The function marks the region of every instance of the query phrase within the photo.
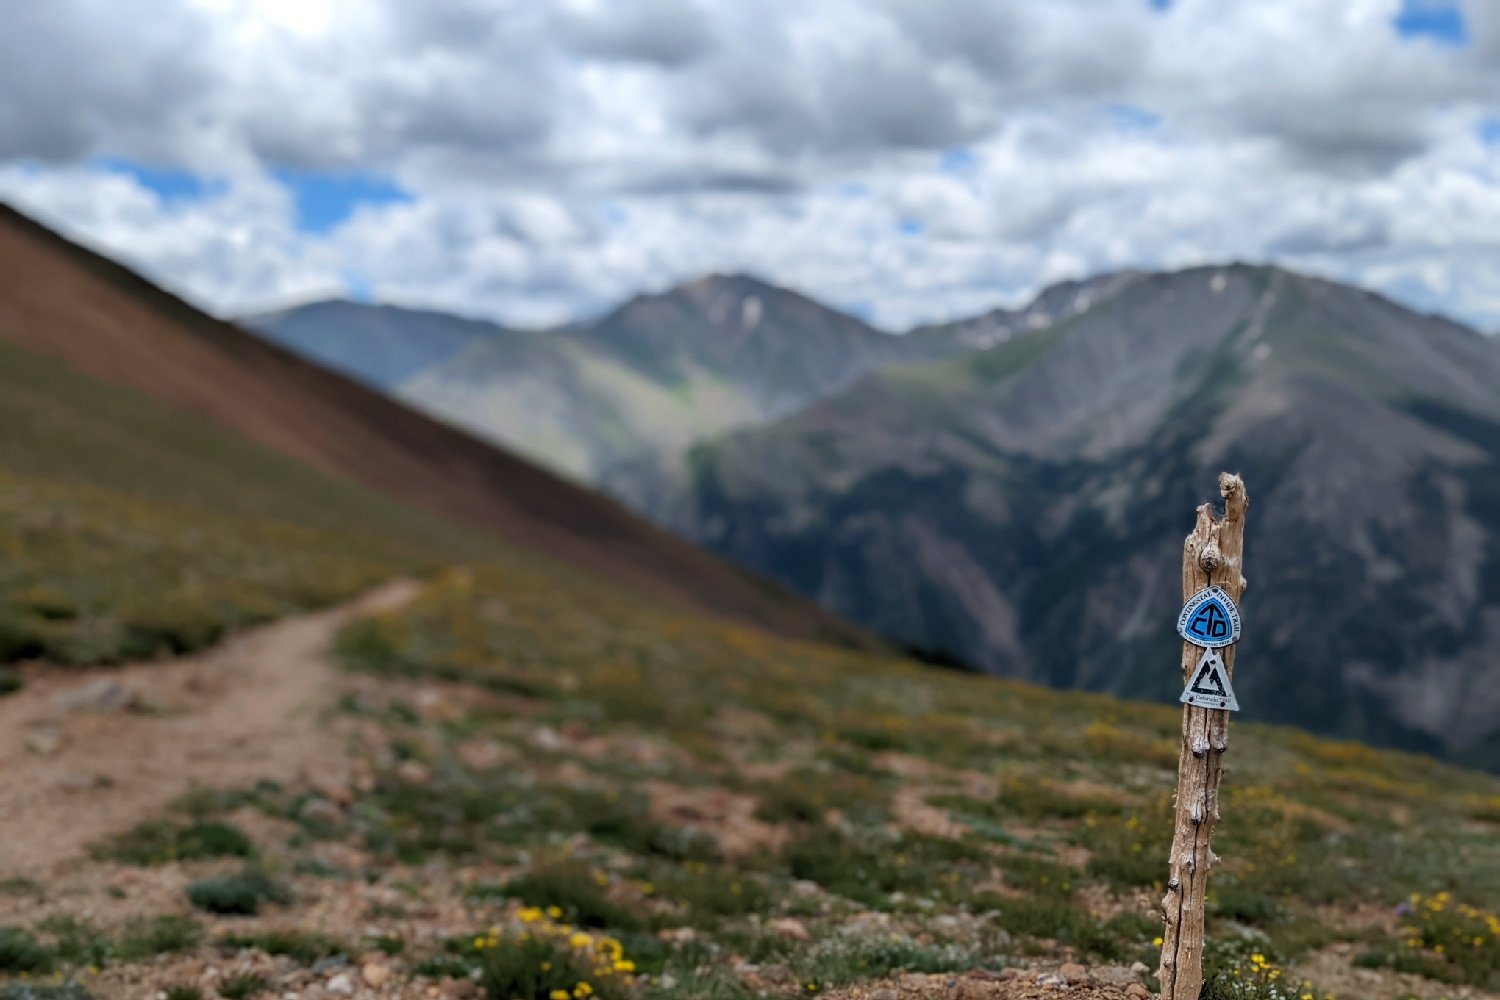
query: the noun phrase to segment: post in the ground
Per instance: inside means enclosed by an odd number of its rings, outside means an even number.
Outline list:
[[[1218,860],[1211,850],[1211,839],[1219,818],[1218,795],[1222,774],[1222,756],[1227,747],[1228,712],[1239,708],[1230,685],[1239,630],[1237,603],[1246,584],[1242,571],[1244,523],[1248,499],[1240,477],[1223,472],[1218,481],[1226,510],[1220,521],[1208,503],[1198,508],[1196,525],[1184,544],[1183,570],[1184,608],[1178,624],[1183,638],[1182,663],[1185,691],[1174,836],[1170,860],[1170,875],[1163,903],[1165,925],[1159,974],[1162,1000],[1198,1000],[1203,983],[1204,911],[1208,872]]]

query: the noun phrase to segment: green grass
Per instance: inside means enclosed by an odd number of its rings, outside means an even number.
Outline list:
[[[95,382],[52,359],[0,342],[0,515],[0,663],[36,657],[68,664],[105,663],[201,649],[231,630],[340,600],[400,573],[422,573],[462,553],[504,551],[489,539],[259,447],[216,425],[123,388]],[[0,695],[15,684],[15,674],[0,672]]]
[[[219,995],[226,1000],[244,1000],[264,993],[270,989],[270,982],[262,976],[250,973],[240,973],[225,979],[218,987]]]
[[[560,859],[542,863],[510,880],[504,887],[505,895],[535,907],[556,908],[568,922],[586,927],[628,930],[641,926],[641,919],[632,911],[611,900],[607,892],[608,880],[606,876],[582,863],[571,859]]]
[[[13,975],[20,974],[38,974],[50,971],[57,962],[56,952],[40,942],[34,934],[24,929],[13,927],[0,927],[0,973]]]
[[[93,995],[84,987],[75,983],[49,984],[22,982],[13,982],[0,989],[0,1000],[93,1000]]]
[[[822,985],[903,968],[1003,965],[1018,953],[1073,954],[1096,962],[1155,963],[1157,925],[1133,901],[1158,892],[1166,874],[1179,711],[920,668],[903,662],[792,642],[672,613],[604,586],[522,565],[486,565],[442,573],[409,607],[354,624],[339,639],[348,666],[389,677],[442,677],[506,699],[503,713],[479,707],[446,727],[445,743],[413,740],[433,776],[417,786],[386,772],[351,835],[398,857],[532,859],[518,880],[475,898],[521,899],[608,927],[692,927],[722,948],[811,977],[810,952],[828,958]],[[1499,782],[1419,757],[1321,741],[1287,729],[1236,725],[1216,847],[1225,860],[1210,882],[1209,936],[1229,940],[1253,926],[1282,963],[1332,942],[1366,939],[1351,917],[1357,906],[1395,906],[1411,892],[1461,886],[1466,905],[1500,906]],[[706,830],[674,825],[653,808],[646,780],[748,798],[753,820],[783,833],[774,845],[689,859],[662,844]],[[958,931],[909,944],[857,946],[838,937],[840,914],[881,909],[905,932],[929,928],[932,913],[960,914]],[[523,764],[490,770],[471,769],[445,748],[487,735],[521,749]],[[915,787],[929,809],[959,825],[952,836],[904,829],[902,798]],[[713,973],[714,961],[673,946],[648,959],[687,983]],[[660,752],[649,766],[611,749],[583,756],[581,740],[628,748],[647,734]],[[757,921],[793,916],[809,929],[806,942],[780,940]],[[580,846],[566,879],[546,869],[560,837]],[[1446,977],[1473,984],[1491,973],[1449,960]],[[541,726],[567,735],[539,752],[524,734]],[[425,728],[418,718],[390,716],[391,724],[414,736]],[[985,928],[1010,936],[1000,952],[986,944]],[[1270,987],[1242,968],[1239,989]],[[762,766],[779,768],[773,776],[746,776]],[[1118,902],[1104,913],[1094,905],[1101,896]],[[1349,910],[1348,926],[1328,915]]]
[[[220,822],[196,822],[184,825],[163,821],[148,821],[95,846],[92,852],[96,858],[137,865],[154,865],[173,861],[225,857],[251,858],[254,854],[254,846],[249,837],[236,827]]]
[[[190,917],[174,914],[152,917],[136,917],[127,922],[113,951],[115,957],[124,962],[136,961],[160,955],[192,951],[202,939],[202,928]]]
[[[287,886],[263,872],[252,868],[248,868],[238,874],[201,879],[190,884],[186,890],[187,897],[194,906],[209,913],[226,916],[252,916],[258,914],[265,903],[289,903],[292,897]]]
[[[283,522],[232,517],[181,506],[163,505],[104,490],[21,478],[0,468],[0,537],[7,538],[7,558],[0,563],[0,660],[38,657],[68,664],[107,663],[196,650],[215,642],[224,632],[345,598],[397,573],[404,563],[388,554]]]
[[[318,933],[293,929],[275,929],[258,932],[228,934],[220,939],[220,944],[230,949],[257,949],[273,956],[285,956],[302,965],[311,965],[322,959],[353,953],[353,949],[342,943]]]

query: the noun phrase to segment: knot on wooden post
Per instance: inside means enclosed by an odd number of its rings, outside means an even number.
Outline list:
[[[1199,565],[1205,573],[1211,574],[1224,564],[1224,558],[1217,545],[1210,542],[1202,548],[1199,554]]]

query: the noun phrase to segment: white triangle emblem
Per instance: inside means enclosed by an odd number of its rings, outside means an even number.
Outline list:
[[[1198,707],[1231,711],[1239,711],[1239,705],[1233,691],[1225,664],[1219,649],[1211,648],[1204,651],[1180,699],[1182,703]]]

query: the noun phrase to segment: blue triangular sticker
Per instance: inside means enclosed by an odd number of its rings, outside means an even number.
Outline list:
[[[1204,708],[1239,712],[1239,705],[1231,685],[1227,669],[1222,656],[1218,649],[1209,648],[1204,651],[1180,699],[1182,703]]]
[[[1232,598],[1220,587],[1212,586],[1194,595],[1185,605],[1178,619],[1178,632],[1186,641],[1209,649],[1224,647],[1238,642],[1240,638],[1240,621],[1239,612]]]

